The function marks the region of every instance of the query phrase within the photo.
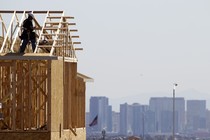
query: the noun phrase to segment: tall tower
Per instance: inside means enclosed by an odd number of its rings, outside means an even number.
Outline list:
[[[122,104],[120,104],[120,132],[118,132],[122,135],[131,135],[133,133],[132,128],[132,124],[133,122],[132,117],[133,119],[132,109],[131,105],[130,105],[126,103]]]
[[[108,98],[103,96],[95,96],[90,98],[90,123],[97,115],[98,117],[97,124],[91,127],[93,128],[90,128],[94,131],[98,131],[101,132],[104,128],[106,131],[110,131],[111,129],[112,124],[109,123],[112,122],[112,116],[111,118],[112,113],[112,109],[110,105],[109,104]]]
[[[150,99],[150,110],[154,112],[155,112],[156,124],[156,132],[163,132],[167,131],[168,133],[172,132],[172,119],[173,121],[172,116],[173,109],[172,105],[172,98],[170,97],[153,97],[151,98]],[[180,97],[176,97],[178,98],[175,98],[175,119],[175,130],[176,132],[180,132],[184,129],[185,121],[185,102],[184,98]],[[167,123],[164,121],[165,119],[170,120],[171,120],[171,121],[167,122]],[[168,129],[165,129],[167,125]],[[164,126],[161,126],[162,125]]]
[[[205,129],[206,127],[206,101],[204,100],[187,100],[187,127],[188,131],[195,131],[199,129]]]

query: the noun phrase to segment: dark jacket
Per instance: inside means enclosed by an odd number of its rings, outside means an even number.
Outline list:
[[[35,32],[33,32],[34,28],[33,25],[32,20],[31,20],[28,18],[23,21],[23,26],[22,24],[23,31],[20,37],[22,41],[24,39],[30,39],[28,40],[35,39]]]

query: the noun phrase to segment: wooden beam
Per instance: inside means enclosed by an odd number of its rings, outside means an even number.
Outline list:
[[[32,114],[31,116],[32,112],[32,91],[31,93],[32,89],[32,79],[31,81],[32,73],[32,68],[31,64],[32,66],[31,61],[29,61],[28,66],[29,73],[28,82],[29,83],[28,90],[29,97],[28,110],[28,115],[29,119],[28,117],[29,130],[31,130],[32,124],[32,120],[31,122],[32,118]]]
[[[68,16],[50,16],[46,18],[54,19],[58,19],[62,18],[69,19],[74,19],[74,17]]]
[[[76,50],[83,50],[83,48],[73,48]]]
[[[75,129],[74,131],[72,127],[69,128],[74,135],[77,136]]]
[[[41,35],[46,36],[56,36],[54,35],[63,36],[67,34],[64,33],[57,33],[59,34],[54,33],[50,34],[49,33],[45,33]]]
[[[75,29],[70,29],[70,32],[77,32],[79,30]]]
[[[13,63],[12,68],[12,91],[11,89],[12,95],[12,130],[16,130],[16,91],[15,88],[16,90],[15,84],[16,86],[16,79],[15,81],[16,77],[16,62],[14,61],[12,61],[12,65]]]
[[[79,36],[71,36],[71,38],[79,38]]]
[[[0,13],[14,13],[15,10],[0,10]],[[34,11],[33,10],[33,14],[46,14],[48,11]],[[63,11],[49,11],[49,12],[49,13],[56,14],[63,13]],[[16,13],[24,13],[24,11],[20,11],[16,11]],[[32,11],[25,11],[27,13],[31,13]]]
[[[47,121],[48,119],[47,124],[48,127],[47,128],[48,131],[51,130],[51,90],[52,92],[51,87],[52,89],[51,84],[51,71],[52,73],[51,68],[51,62],[53,61],[48,60],[47,67],[47,71],[48,71],[47,75],[48,79],[47,77],[47,82],[48,84],[46,88],[47,88],[48,94],[47,92],[48,96],[47,100],[48,100],[47,105],[48,109],[47,107]]]
[[[57,29],[62,30],[67,30],[69,28],[65,27],[60,27],[62,28],[54,27],[44,27],[43,30],[59,30]]]
[[[73,42],[73,44],[81,44],[81,42]]]
[[[76,25],[76,23],[68,23],[68,25]]]

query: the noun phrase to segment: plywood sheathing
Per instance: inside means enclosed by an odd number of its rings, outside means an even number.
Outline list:
[[[75,105],[76,95],[76,85],[77,67],[77,63],[73,63],[65,62],[65,68],[64,66],[65,71],[64,73],[65,77],[65,81],[64,86],[65,84],[64,99],[64,113],[65,111],[64,118],[64,129],[74,128],[76,127],[76,123],[75,123],[77,120],[76,114],[78,110],[76,103]]]
[[[85,80],[80,77],[77,77],[76,86],[76,101],[75,105],[77,106],[77,113],[76,115],[77,119],[76,126],[79,127],[85,127],[85,95],[86,83],[83,81]]]
[[[78,77],[77,68],[77,63],[71,63],[65,62],[65,69],[64,76],[65,74],[65,79],[64,86],[65,84],[64,99],[64,129],[75,128],[81,127],[85,127],[85,88],[86,88],[85,84],[85,80],[83,76],[82,78],[80,73]]]
[[[71,79],[70,86],[72,87],[71,92],[71,101],[70,99],[71,103],[71,127],[76,128],[77,128],[77,123],[78,119],[77,116],[77,112],[79,108],[77,108],[76,99],[76,86],[77,70],[77,63],[71,63],[70,67]]]
[[[71,64],[69,63],[65,63],[64,73],[65,77],[64,84],[65,88],[64,93],[64,102],[63,100],[64,112],[65,112],[63,117],[64,117],[63,119],[64,129],[69,129],[71,126],[71,105],[72,107],[71,99],[71,95],[72,91],[71,91],[73,88],[71,86],[72,79],[71,78],[72,76],[70,75],[72,75],[70,67],[71,67]]]
[[[50,107],[51,105],[50,114],[50,131],[55,132],[60,132],[60,129],[63,128],[63,90],[64,87],[63,82],[63,61],[52,61],[51,68],[52,66],[51,73],[51,100]]]

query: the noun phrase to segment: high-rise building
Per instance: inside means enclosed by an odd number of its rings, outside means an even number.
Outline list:
[[[132,112],[132,108],[130,104],[129,106],[126,102],[125,104],[120,104],[120,130],[119,134],[122,135],[132,135],[133,131],[132,133],[132,116],[133,118],[132,114],[133,116]]]
[[[120,113],[118,112],[113,111],[112,114],[112,131],[115,133],[119,133],[120,129]]]
[[[155,129],[156,131],[155,126],[155,112],[151,111],[152,110],[148,110],[145,112],[144,119],[144,123],[145,121],[144,126],[144,132],[145,134],[154,133],[156,132]]]
[[[109,132],[112,132],[112,122],[113,124],[112,115],[112,106],[109,105],[108,107],[107,114],[107,129],[105,129]]]
[[[140,135],[140,132],[142,135],[143,131],[143,126],[144,128],[143,123],[143,114],[144,116],[143,111],[143,109],[142,109],[140,104],[136,103],[135,103],[131,106],[132,108],[132,121],[133,119],[132,125],[132,129],[133,135]]]
[[[155,117],[154,112],[150,111],[148,105],[142,105],[138,103],[135,103],[131,105],[129,105],[126,103],[120,105],[120,134],[123,135],[145,135],[149,133],[153,133],[155,129],[154,122],[155,124]]]
[[[161,128],[161,132],[164,133],[171,133],[173,130],[173,120],[172,122],[173,116],[173,112],[171,111],[165,111],[167,110],[161,112],[161,122],[160,120],[161,124],[160,126]],[[178,126],[177,128],[178,120],[178,113],[176,110],[175,115],[175,132],[178,132]]]
[[[206,100],[187,100],[187,130],[190,131],[195,131],[199,129],[206,129]]]
[[[96,96],[98,97],[94,96],[96,97],[91,97],[90,100],[90,122],[92,122],[97,115],[97,124],[92,126],[91,125],[91,130],[94,131],[102,131],[104,129],[107,131],[112,131],[112,123],[111,125],[112,121],[112,116],[109,114],[112,114],[112,107],[109,105],[108,98],[103,96]]]
[[[210,132],[210,110],[207,109],[206,112],[206,126],[207,130],[209,130]]]
[[[146,111],[148,111],[149,107],[148,105],[141,105],[137,103],[133,103],[131,107],[132,107],[132,113],[133,118],[131,119],[133,120],[132,124],[133,122],[132,127],[133,135],[143,135],[145,134],[145,130],[146,122],[145,124]]]
[[[155,124],[156,132],[172,132],[173,123],[173,98],[169,97],[153,97],[151,98],[150,99],[150,110],[154,112],[155,114]],[[176,98],[175,99],[175,132],[181,132],[184,130],[185,122],[185,102],[184,98],[180,97]],[[165,121],[166,118],[169,121]],[[166,129],[167,126],[167,131]]]

